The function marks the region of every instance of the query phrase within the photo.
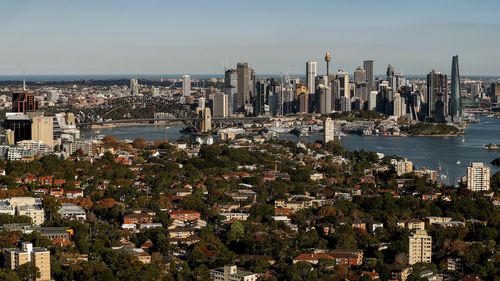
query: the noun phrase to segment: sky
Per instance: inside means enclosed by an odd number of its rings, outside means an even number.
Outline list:
[[[222,74],[226,63],[232,68],[240,61],[249,62],[257,73],[276,74],[281,73],[301,74],[305,72],[305,61],[318,61],[318,72],[325,72],[324,53],[329,50],[333,55],[330,70],[342,69],[350,73],[366,59],[375,60],[375,74],[384,74],[388,63],[392,64],[397,72],[414,75],[423,75],[433,69],[450,74],[452,55],[459,55],[461,75],[500,75],[500,18],[498,14],[500,0],[420,0],[416,1],[388,0],[213,0],[165,1],[143,0],[139,1],[119,0],[3,0],[0,9],[0,75],[43,74]]]

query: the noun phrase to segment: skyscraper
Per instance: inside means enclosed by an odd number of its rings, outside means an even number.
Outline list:
[[[238,63],[237,66],[237,107],[239,110],[245,108],[245,105],[250,103],[253,88],[252,85],[253,84],[252,77],[252,71],[247,62],[243,63]]]
[[[306,84],[308,91],[309,94],[311,94],[315,92],[315,88],[316,88],[315,82],[317,74],[317,62],[312,61],[308,61],[307,63],[306,61]]]
[[[354,72],[354,82],[357,83],[361,83],[366,81],[366,70],[358,66]]]
[[[237,74],[236,70],[232,69],[229,69],[225,71],[224,87],[224,93],[227,95],[228,99],[228,106],[229,110],[228,114],[231,115],[237,110],[237,104],[236,106],[237,98]]]
[[[366,72],[366,78],[368,85],[368,91],[370,91],[374,90],[374,86],[375,86],[374,82],[373,65],[373,60],[365,60],[363,63],[363,67]]]
[[[191,92],[191,77],[188,75],[183,75],[182,78],[182,96],[185,97],[190,96]]]
[[[409,238],[409,264],[412,265],[420,262],[427,263],[431,263],[432,251],[432,237],[427,234],[426,230],[421,229],[417,229],[415,233],[412,234]]]
[[[139,91],[139,87],[138,80],[139,79],[133,78],[131,79],[130,80],[130,85],[131,95],[138,95]]]
[[[227,117],[229,114],[229,109],[228,96],[225,94],[217,94],[214,96],[213,107],[213,117]]]
[[[490,189],[490,168],[481,162],[472,162],[470,166],[467,169],[467,189],[474,191],[486,191]]]
[[[433,119],[433,121],[438,122],[445,122],[445,116],[447,115],[448,107],[448,96],[447,75],[432,70],[427,76],[427,118]]]
[[[462,114],[461,106],[460,89],[460,79],[459,68],[458,55],[452,57],[451,81],[451,94],[449,108],[449,114],[453,121],[458,121]]]
[[[334,139],[334,121],[330,118],[329,117],[325,119],[324,124],[324,134],[323,138],[324,144],[328,143],[329,141],[333,141]]]

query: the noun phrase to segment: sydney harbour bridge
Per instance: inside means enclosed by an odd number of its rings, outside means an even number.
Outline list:
[[[75,114],[77,120],[77,124],[81,127],[88,127],[92,125],[98,125],[112,123],[156,122],[161,121],[178,122],[182,122],[187,129],[193,132],[203,132],[203,126],[201,126],[204,120],[204,116],[196,112],[188,105],[182,104],[176,101],[159,96],[140,96],[129,96],[118,98],[110,99],[103,103],[95,106],[72,110]],[[210,122],[214,122],[235,124],[237,122],[255,122],[268,121],[269,117],[220,117],[218,118],[211,118]],[[123,114],[123,111],[133,111],[135,108],[145,108],[150,111],[138,117],[131,114]],[[167,113],[161,118],[156,118],[152,115],[157,112],[162,112]],[[121,110],[121,114],[117,117],[115,113]]]

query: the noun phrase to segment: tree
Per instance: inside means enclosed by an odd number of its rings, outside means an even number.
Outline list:
[[[245,232],[243,224],[239,221],[235,221],[231,226],[229,231],[228,234],[228,240],[231,242],[237,241],[242,238],[244,237],[244,232]]]
[[[39,269],[32,263],[30,261],[19,266],[18,270],[17,271],[20,278],[24,281],[36,281],[34,280],[41,277],[41,275]]]
[[[21,281],[21,279],[14,271],[6,269],[0,268],[0,280],[7,281]]]

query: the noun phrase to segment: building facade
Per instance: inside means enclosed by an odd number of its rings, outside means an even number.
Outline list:
[[[14,270],[18,269],[20,265],[31,262],[39,269],[40,273],[40,277],[35,279],[38,281],[47,281],[51,280],[51,272],[50,251],[44,248],[37,247],[33,247],[32,243],[23,242],[21,249],[12,248],[8,249],[4,249],[4,267],[9,269]]]
[[[428,234],[426,230],[418,229],[417,228],[416,232],[409,236],[409,264],[412,265],[420,262],[427,263],[431,263],[432,251],[432,237]]]
[[[467,189],[474,191],[486,191],[490,189],[490,168],[485,165],[481,162],[472,162],[470,166],[467,169]]]

